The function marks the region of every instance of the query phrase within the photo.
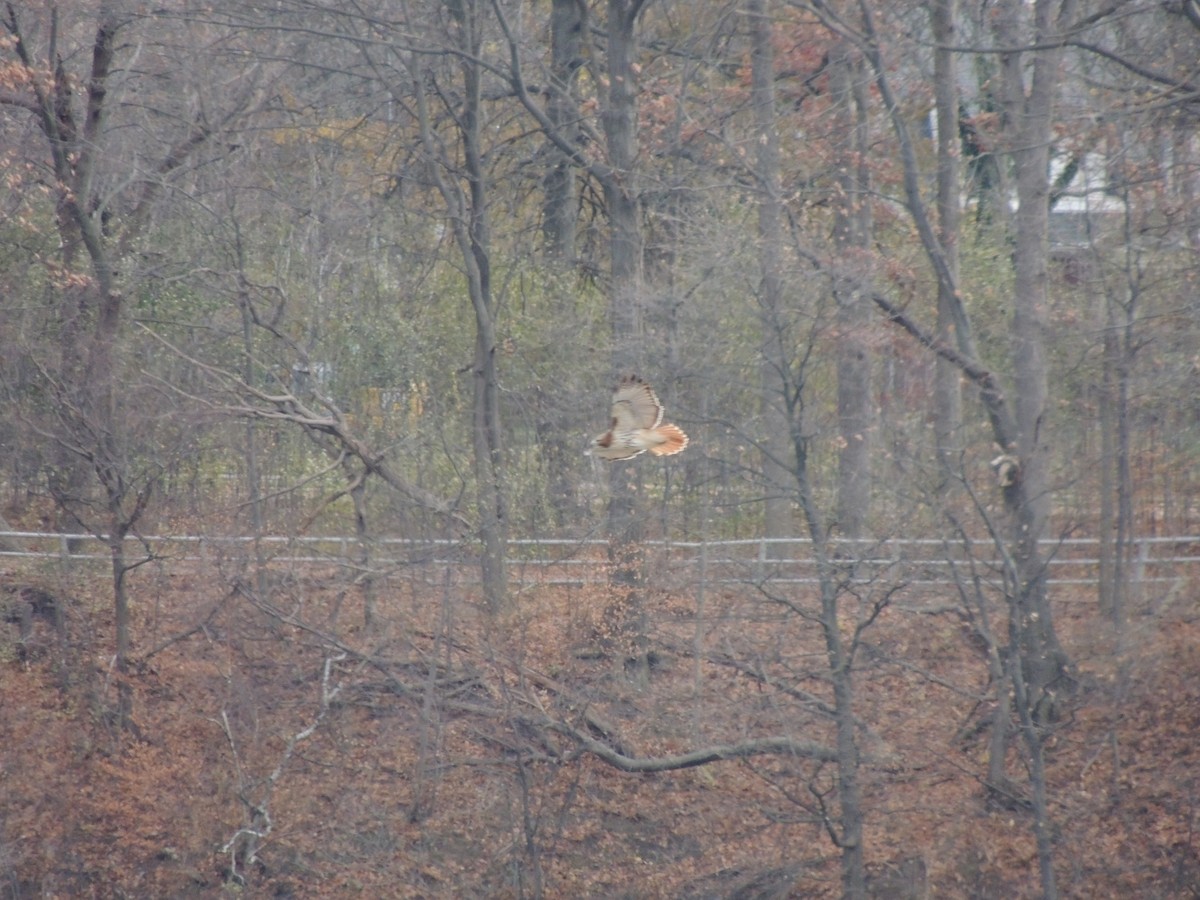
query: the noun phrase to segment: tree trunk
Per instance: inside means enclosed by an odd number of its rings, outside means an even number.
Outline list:
[[[860,900],[866,896],[863,836],[863,811],[859,779],[860,757],[855,732],[854,700],[851,661],[840,645],[829,649],[834,695],[837,739],[838,795],[840,810],[840,831],[839,838],[842,860],[843,896],[849,900]],[[838,605],[836,599],[824,611],[827,640],[837,632]]]
[[[484,593],[490,610],[497,612],[507,604],[506,538],[507,518],[499,395],[496,324],[490,277],[490,230],[486,176],[481,143],[481,88],[479,16],[474,0],[452,0],[449,9],[458,22],[464,54],[461,65],[464,93],[460,127],[468,186],[464,212],[467,226],[457,225],[468,276],[468,288],[476,323],[473,374],[473,407],[474,465],[479,501],[479,524],[483,545],[481,566]]]
[[[1050,511],[1048,393],[1044,338],[1047,297],[1049,162],[1054,103],[1060,77],[1061,39],[1058,22],[1068,22],[1074,5],[1072,0],[1063,1],[1055,22],[1056,0],[1038,0],[1033,10],[1036,49],[1001,55],[1007,151],[1015,167],[1018,206],[1015,215],[1013,313],[1011,328],[1015,431],[1004,448],[1018,460],[1015,483],[1003,492],[1012,519],[1012,542],[1017,578],[1013,615],[1021,626],[1021,652],[1027,664],[1027,688],[1034,703],[1048,715],[1054,708],[1054,692],[1067,682],[1067,657],[1057,639],[1047,593],[1045,562],[1038,543],[1046,531]],[[1024,47],[1026,30],[1021,24],[1023,6],[1015,0],[1005,0],[993,21],[1001,47]],[[1027,86],[1028,57],[1032,57],[1032,75]]]
[[[835,273],[834,296],[837,306],[837,403],[840,435],[837,523],[843,536],[857,539],[865,533],[869,517],[871,447],[875,421],[871,384],[870,309],[860,287],[859,271],[849,278]],[[842,134],[847,135],[840,148],[834,218],[834,248],[840,265],[855,271],[869,256],[872,225],[869,199],[870,181],[868,165],[869,139],[862,61],[848,41],[839,41],[830,54],[830,90]]]
[[[574,93],[577,75],[583,61],[583,43],[586,9],[581,0],[552,0],[550,20],[551,59],[549,96],[546,106],[547,117],[562,138],[572,143],[578,142],[577,109]],[[568,265],[575,257],[577,209],[576,168],[574,161],[552,141],[548,141],[543,151],[548,157],[543,183],[544,196],[542,228],[547,258]]]
[[[246,483],[255,561],[255,588],[260,598],[266,598],[267,582],[267,565],[262,540],[265,535],[265,526],[260,469],[259,444],[257,438],[258,424],[250,418],[245,423],[243,453],[246,465]],[[243,362],[242,367],[242,380],[248,384],[254,384],[256,376],[255,372],[253,332],[254,318],[245,270],[244,255],[239,246],[239,288],[238,297],[241,317]]]
[[[586,8],[580,0],[552,0],[550,21],[551,54],[549,95],[546,104],[546,115],[555,136],[573,146],[580,144],[576,91],[577,76],[584,59],[584,32],[586,25]],[[542,231],[545,258],[551,268],[566,271],[575,263],[578,208],[577,161],[548,136],[542,151],[546,159],[546,170],[543,179]],[[561,527],[577,518],[574,475],[570,459],[579,452],[568,439],[569,431],[563,427],[563,399],[557,391],[539,388],[536,399],[536,428],[550,503],[556,526]],[[565,299],[560,312],[564,318],[574,319],[578,311]]]
[[[637,92],[634,65],[636,52],[635,23],[643,4],[638,0],[607,0],[608,96],[602,118],[611,169],[603,184],[610,229],[610,311],[613,342],[612,355],[615,376],[634,371],[641,359],[643,247],[640,198],[636,167],[637,143]],[[638,659],[639,680],[645,680],[645,636],[642,630],[643,515],[641,509],[640,470],[618,462],[609,469],[608,532],[615,610],[620,617],[624,649]]]
[[[1119,625],[1122,587],[1120,577],[1120,546],[1116,508],[1118,485],[1117,433],[1118,407],[1118,367],[1120,363],[1120,355],[1115,304],[1112,297],[1106,294],[1103,327],[1104,333],[1098,408],[1098,424],[1100,435],[1098,535],[1099,539],[1098,605],[1102,614]]]
[[[784,238],[779,139],[776,125],[774,56],[771,40],[772,29],[767,0],[750,0],[746,9],[752,29],[752,101],[755,117],[760,283],[759,294],[761,333],[760,370],[760,397],[763,432],[761,441],[764,490],[764,535],[768,538],[793,538],[795,527],[789,467],[784,463],[788,453],[788,422],[779,393],[778,373],[785,357],[780,337],[782,333]],[[767,543],[767,554],[773,557],[790,555],[790,546],[783,543]]]
[[[953,292],[958,281],[961,208],[958,69],[956,51],[958,27],[958,0],[935,0],[932,9],[932,24],[936,49],[934,57],[937,135],[937,188],[938,238],[951,280],[939,279],[938,288],[936,332],[939,340],[948,346],[956,346],[956,297]],[[934,408],[936,454],[941,470],[939,477],[939,493],[945,493],[951,483],[950,473],[956,471],[963,447],[961,373],[949,360],[938,358],[935,363]]]
[[[1105,474],[1101,504],[1101,608],[1113,621],[1123,646],[1128,596],[1127,584],[1133,525],[1133,488],[1131,467],[1130,400],[1131,379],[1138,346],[1138,307],[1141,275],[1132,223],[1128,216],[1133,205],[1127,193],[1125,226],[1126,232],[1123,300],[1118,300],[1111,290],[1106,296],[1105,308],[1101,422],[1102,434],[1102,470]]]
[[[128,679],[131,642],[130,615],[126,577],[129,569],[125,555],[124,546],[126,533],[119,523],[120,517],[119,509],[112,517],[113,529],[108,536],[114,597],[114,610],[116,643],[113,664],[117,692],[116,727],[122,731],[130,725],[133,708],[132,688]]]
[[[837,791],[839,808],[836,823],[828,823],[829,830],[841,852],[843,896],[852,900],[860,900],[866,896],[863,838],[864,821],[859,774],[861,760],[855,731],[853,669],[853,651],[843,638],[840,603],[840,576],[828,551],[828,528],[813,493],[808,466],[808,440],[804,433],[800,408],[805,387],[800,385],[798,390],[786,390],[793,401],[789,413],[794,461],[793,475],[818,574],[821,608],[820,626],[824,640],[830,681],[833,689],[838,779]]]
[[[1053,860],[1053,829],[1049,817],[1048,797],[1044,753],[1045,731],[1035,719],[1038,698],[1030,695],[1028,677],[1030,660],[1017,656],[1011,662],[1011,682],[1013,686],[1013,698],[1026,751],[1026,766],[1029,773],[1034,820],[1033,827],[1039,862],[1039,869],[1043,900],[1056,900],[1058,895]],[[1018,646],[1021,639],[1021,622],[1010,616],[1010,646]]]

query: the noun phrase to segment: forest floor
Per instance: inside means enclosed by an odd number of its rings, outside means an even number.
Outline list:
[[[821,644],[802,588],[784,597],[751,585],[702,592],[659,584],[635,611],[613,603],[608,587],[543,586],[522,590],[507,613],[487,616],[470,587],[395,575],[372,583],[376,617],[366,625],[363,584],[349,585],[337,572],[273,573],[268,580],[218,568],[147,566],[133,577],[133,662],[127,675],[113,670],[111,590],[103,578],[9,564],[0,578],[0,843],[0,898],[91,897],[837,897],[840,859],[824,816],[836,814],[834,767],[799,756],[761,755],[660,772],[625,772],[578,745],[583,733],[627,763],[773,736],[831,745]],[[1045,744],[1057,879],[1063,897],[1200,898],[1200,598],[1191,586],[1133,602],[1120,634],[1098,615],[1094,598],[1080,589],[1055,592],[1056,623],[1079,684]],[[1020,743],[1012,741],[1008,771],[1016,796],[1005,799],[984,788],[991,697],[981,648],[948,597],[898,593],[866,633],[856,675],[868,868],[874,897],[1038,897],[1037,861]],[[632,623],[649,671],[631,672],[620,646]],[[121,686],[132,700],[129,728],[118,727]]]

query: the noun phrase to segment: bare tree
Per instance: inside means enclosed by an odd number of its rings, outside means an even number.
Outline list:
[[[1014,397],[1008,398],[997,375],[980,364],[954,272],[921,194],[915,152],[906,121],[893,92],[872,8],[863,3],[858,23],[851,23],[830,7],[818,2],[811,7],[840,33],[854,35],[874,73],[875,83],[899,141],[908,207],[939,283],[939,297],[951,307],[957,345],[950,347],[919,327],[894,301],[877,291],[874,301],[890,318],[958,367],[977,387],[991,423],[996,444],[1005,451],[997,469],[1010,525],[1000,544],[1015,573],[1009,598],[1010,679],[1021,682],[1019,692],[1032,725],[1021,729],[1033,767],[1034,788],[1040,780],[1042,727],[1059,715],[1059,697],[1071,684],[1068,659],[1056,635],[1047,589],[1046,563],[1039,542],[1046,530],[1051,493],[1048,476],[1050,431],[1042,316],[1046,307],[1047,224],[1052,113],[1061,73],[1061,56],[1074,6],[1070,0],[1060,5],[1046,1],[1029,8],[1007,2],[993,19],[997,29],[1005,101],[1004,146],[1016,172],[1017,209],[1015,233],[1011,371]],[[1043,794],[1035,822],[1044,892],[1053,897],[1055,889],[1050,831]]]
[[[467,189],[448,170],[452,167],[434,133],[421,52],[413,51],[408,62],[422,143],[434,181],[447,207],[449,223],[461,253],[475,325],[475,341],[473,366],[473,457],[480,516],[479,526],[483,544],[482,569],[485,596],[492,611],[499,611],[507,605],[506,543],[507,513],[504,454],[499,401],[499,343],[496,330],[497,310],[492,288],[489,192],[482,140],[483,112],[481,89],[483,70],[479,62],[485,18],[476,0],[456,0],[449,6],[456,33],[462,95],[456,119]],[[451,98],[441,96],[439,100],[451,106]]]
[[[457,273],[473,330],[472,360],[457,373],[452,368],[442,374],[447,381],[462,373],[470,373],[470,467],[473,477],[483,591],[489,608],[496,613],[508,605],[507,548],[509,488],[501,407],[499,312],[493,260],[491,135],[496,132],[486,79],[490,67],[484,57],[492,21],[487,2],[456,0],[448,3],[402,7],[397,17],[390,16],[388,4],[346,8],[332,3],[290,9],[285,29],[269,9],[256,10],[265,31],[279,28],[315,39],[317,46],[308,56],[295,55],[290,61],[295,69],[354,85],[370,95],[364,106],[363,121],[382,126],[372,134],[390,148],[385,156],[405,161],[395,172],[384,171],[403,190],[419,191],[423,198],[438,201],[422,209],[422,216],[453,242],[452,269]],[[335,121],[339,113],[332,108],[321,113]]]
[[[1050,115],[1056,88],[1056,61],[1061,51],[1066,8],[1054,16],[1042,8],[1036,17],[1044,42],[1034,41],[1027,52],[1019,42],[1009,56],[1033,53],[1034,86],[1026,92],[1023,80],[1009,86],[1015,131],[1010,140],[1010,154],[1020,158],[1018,171],[1026,180],[1021,202],[1025,210],[1014,267],[1021,270],[1021,289],[1013,289],[1013,399],[1004,391],[999,376],[980,363],[970,322],[954,277],[920,191],[916,156],[908,126],[890,85],[873,16],[865,15],[862,22],[863,48],[900,145],[908,207],[939,283],[945,282],[945,298],[958,298],[954,315],[956,346],[947,346],[922,329],[899,306],[881,292],[874,292],[875,303],[892,319],[952,363],[977,386],[991,424],[994,442],[1013,457],[1002,493],[1012,521],[1011,542],[1022,573],[1020,605],[1013,613],[1028,627],[1023,648],[1039,675],[1029,680],[1035,692],[1047,692],[1047,699],[1066,683],[1067,658],[1056,637],[1046,591],[1045,561],[1037,543],[1045,532],[1050,492],[1045,469],[1049,454],[1049,427],[1046,418],[1046,370],[1039,316],[1045,307],[1046,227],[1049,169],[1024,154],[1041,154],[1036,158],[1045,164],[1049,141]],[[1008,61],[1009,79],[1024,79],[1026,70],[1020,61]],[[1027,470],[1031,453],[1035,458],[1032,473]]]
[[[126,419],[137,402],[125,381],[121,345],[130,293],[138,284],[133,255],[164,193],[215,134],[228,127],[255,102],[256,77],[213,104],[187,101],[191,91],[171,77],[170,47],[144,32],[138,11],[119,2],[101,2],[93,8],[63,9],[52,3],[32,12],[9,2],[5,8],[7,88],[0,92],[0,103],[31,118],[42,144],[30,163],[53,196],[59,251],[54,321],[49,329],[58,345],[56,359],[42,368],[56,395],[58,416],[48,436],[60,450],[48,480],[66,526],[87,527],[104,536],[112,562],[116,631],[115,668],[123,681],[130,645],[125,538],[143,516],[157,480],[153,465],[145,469],[145,455],[128,452],[138,427]],[[144,98],[131,99],[139,69],[150,74]],[[134,128],[145,140],[135,151],[124,138]],[[173,89],[151,88],[150,82],[160,77],[175,85]],[[86,60],[85,71],[70,72],[68,62]],[[143,57],[140,68],[129,64],[136,54]],[[125,722],[129,711],[123,699],[120,718]]]
[[[863,635],[886,606],[898,582],[866,603],[855,603],[848,573],[853,571],[858,542],[848,551],[838,548],[817,492],[810,460],[814,437],[805,428],[805,405],[812,402],[813,386],[809,381],[813,335],[809,335],[809,346],[800,348],[788,366],[779,369],[779,394],[786,399],[792,445],[790,459],[795,497],[800,508],[816,573],[819,607],[815,613],[765,586],[769,597],[818,629],[824,643],[826,671],[833,699],[826,708],[835,725],[836,812],[822,809],[822,820],[831,839],[841,854],[844,897],[859,898],[866,897],[863,802],[860,782],[861,756],[856,730],[855,697],[856,661]],[[844,629],[846,616],[855,616],[855,624],[848,634]]]

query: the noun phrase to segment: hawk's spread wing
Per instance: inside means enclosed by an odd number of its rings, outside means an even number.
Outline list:
[[[636,376],[626,376],[619,384],[614,393],[611,407],[612,423],[612,431],[619,433],[629,432],[638,429],[652,429],[660,425],[663,415],[663,406],[650,386]]]

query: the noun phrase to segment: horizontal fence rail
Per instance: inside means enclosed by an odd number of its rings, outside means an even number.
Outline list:
[[[387,570],[404,569],[440,579],[451,569],[457,584],[477,581],[478,545],[469,541],[378,538],[363,546],[355,538],[340,536],[129,536],[125,547],[130,564],[139,560],[261,562],[279,566],[336,566]],[[816,583],[817,573],[808,538],[760,538],[705,541],[646,540],[641,545],[655,565],[678,581],[713,584],[753,583],[782,585]],[[990,540],[891,539],[878,541],[837,541],[831,545],[837,567],[849,581],[864,583],[895,576],[913,585],[947,585],[972,574],[993,582],[1002,578],[999,554]],[[608,582],[607,541],[600,539],[519,539],[508,542],[511,583],[522,586],[602,584]],[[1200,535],[1139,537],[1129,541],[1124,574],[1132,584],[1173,584],[1200,573]],[[9,531],[0,533],[0,558],[56,560],[72,563],[111,559],[105,539],[94,535]],[[1096,585],[1100,576],[1100,540],[1093,538],[1067,538],[1040,542],[1049,582],[1056,585]]]

